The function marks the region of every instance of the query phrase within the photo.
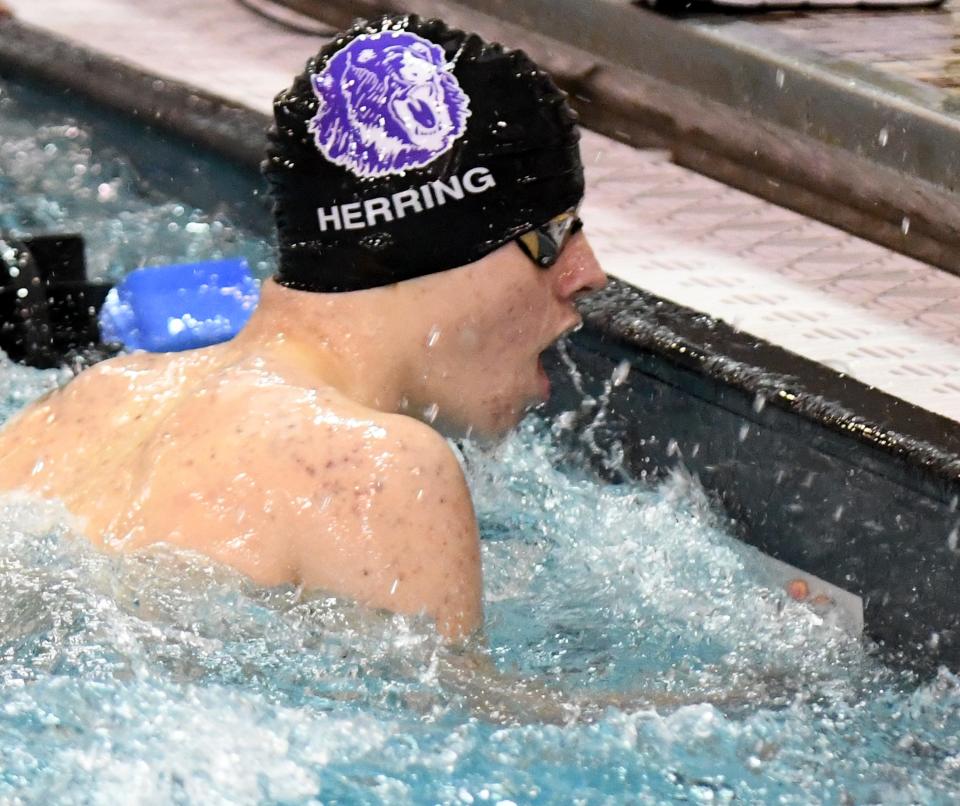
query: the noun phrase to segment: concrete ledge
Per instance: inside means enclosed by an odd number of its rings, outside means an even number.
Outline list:
[[[64,93],[68,103],[70,94],[75,93],[79,103],[91,101],[150,127],[158,129],[199,147],[209,149],[239,163],[258,164],[262,158],[264,134],[270,122],[267,116],[258,114],[202,90],[145,73],[118,60],[86,50],[11,18],[0,18],[0,70],[5,77],[28,81]]]

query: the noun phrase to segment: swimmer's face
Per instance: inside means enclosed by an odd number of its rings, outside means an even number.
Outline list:
[[[606,279],[583,232],[571,238],[555,263],[547,269],[538,267],[513,241],[473,264],[452,271],[423,278],[425,287],[436,283],[435,298],[424,302],[446,326],[438,331],[432,327],[424,334],[422,388],[417,404],[436,407],[435,425],[450,437],[469,433],[481,439],[498,439],[515,426],[529,408],[545,401],[551,392],[540,355],[559,338],[581,323],[573,302],[581,296],[604,287]]]

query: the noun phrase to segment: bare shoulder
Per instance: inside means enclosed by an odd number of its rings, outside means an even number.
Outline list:
[[[300,467],[309,478],[318,467],[308,457],[326,457],[322,470],[336,471],[340,468],[374,466],[384,472],[403,471],[401,480],[413,487],[428,476],[445,478],[467,491],[456,455],[447,440],[431,427],[410,417],[373,410],[349,400],[338,394],[280,384],[266,388],[259,383],[255,390],[248,385],[233,383],[223,396],[229,395],[232,400],[221,400],[220,410],[230,420],[242,420],[258,435],[256,439],[271,450],[278,449],[290,472],[298,476]]]
[[[480,553],[476,522],[468,487],[456,455],[448,442],[430,427],[411,418],[369,410],[342,400],[312,401],[287,395],[284,416],[271,423],[265,436],[275,453],[272,483],[283,478],[287,528],[293,542],[302,581],[306,587],[341,592],[369,605],[404,613],[424,612],[435,620],[440,632],[449,637],[465,636],[482,622]]]

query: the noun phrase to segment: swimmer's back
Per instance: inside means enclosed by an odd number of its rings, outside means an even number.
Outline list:
[[[85,533],[96,545],[128,550],[161,541],[195,550],[232,566],[263,584],[293,583],[349,596],[367,604],[402,612],[428,611],[447,635],[466,634],[480,624],[480,560],[474,515],[462,473],[447,443],[429,427],[406,417],[369,410],[331,389],[299,385],[295,370],[271,368],[256,360],[231,361],[227,350],[212,349],[170,356],[135,354],[97,365],[22,413],[0,435],[0,489],[22,488],[62,502],[85,521]]]

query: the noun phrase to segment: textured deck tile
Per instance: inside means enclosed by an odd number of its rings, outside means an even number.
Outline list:
[[[749,18],[755,24],[772,27],[830,55],[891,72],[899,76],[925,82],[960,93],[960,57],[960,0],[949,0],[940,7],[931,9],[849,10],[781,12]]]

